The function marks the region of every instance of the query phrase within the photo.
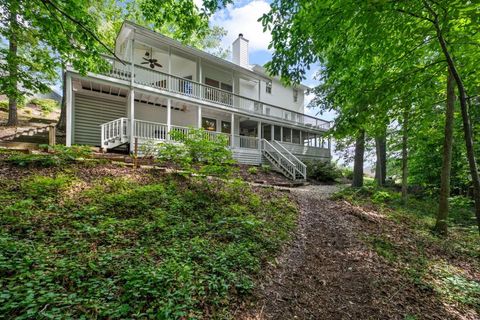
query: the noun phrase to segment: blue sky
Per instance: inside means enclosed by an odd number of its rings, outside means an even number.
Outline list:
[[[250,64],[256,64],[263,65],[271,59],[272,51],[267,49],[272,37],[268,32],[264,33],[260,22],[257,21],[263,14],[268,12],[270,8],[270,1],[264,0],[244,0],[240,1],[234,1],[234,4],[228,6],[224,9],[216,13],[210,20],[211,25],[221,26],[227,31],[227,35],[223,38],[222,46],[228,49],[241,32],[249,41]],[[307,79],[302,82],[311,88],[319,83],[314,78],[315,73],[319,69],[318,65],[312,65],[310,71],[306,74]],[[331,113],[326,113],[319,117],[328,120],[332,120],[335,114]],[[202,5],[203,0],[194,0],[198,7]],[[318,112],[314,110],[305,110],[309,114],[314,115]],[[306,96],[307,103],[311,100],[312,96]]]

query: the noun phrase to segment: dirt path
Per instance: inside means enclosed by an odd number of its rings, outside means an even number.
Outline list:
[[[378,256],[361,240],[367,234],[379,232],[381,224],[375,216],[370,217],[354,211],[352,207],[344,203],[327,200],[328,196],[336,190],[336,186],[310,186],[300,189],[292,189],[292,193],[297,196],[301,210],[298,232],[294,241],[279,259],[277,268],[273,266],[255,294],[253,306],[248,307],[236,318],[249,319],[414,319],[476,319],[470,315],[462,315],[453,308],[440,302],[433,292],[415,286],[403,278],[400,273]]]

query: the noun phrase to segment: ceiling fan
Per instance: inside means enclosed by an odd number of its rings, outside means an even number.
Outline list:
[[[161,68],[164,67],[156,61],[158,61],[158,60],[153,58],[153,53],[151,48],[150,52],[146,51],[145,54],[146,55],[142,58],[146,61],[140,63],[143,64],[149,64],[150,68],[153,69],[157,66]]]

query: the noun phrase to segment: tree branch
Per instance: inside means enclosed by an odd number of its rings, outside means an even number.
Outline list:
[[[427,17],[425,17],[421,15],[416,14],[402,9],[395,9],[395,11],[412,16],[413,17],[423,20],[428,21],[432,23],[434,22],[433,20]]]
[[[120,62],[124,65],[126,65],[125,64],[122,59],[121,59],[116,55],[114,51],[113,51],[96,36],[95,33],[90,30],[79,21],[71,16],[67,13],[61,9],[50,0],[39,0],[46,5],[48,4],[52,7],[62,15],[72,22],[77,25],[96,40],[99,43],[111,54]]]

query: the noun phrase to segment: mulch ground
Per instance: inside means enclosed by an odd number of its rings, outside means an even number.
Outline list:
[[[299,189],[291,191],[297,197],[301,211],[298,230],[295,239],[278,259],[276,265],[267,270],[266,275],[250,302],[241,306],[235,312],[235,319],[479,319],[478,314],[470,310],[459,310],[454,306],[443,303],[433,290],[423,289],[406,280],[393,266],[380,257],[361,240],[366,235],[381,234],[387,228],[397,228],[390,222],[372,212],[367,212],[343,202],[337,202],[326,199],[327,195],[333,191],[335,187],[329,186],[309,186],[306,190]],[[397,232],[395,236],[403,237]],[[402,236],[410,237],[407,233]]]

